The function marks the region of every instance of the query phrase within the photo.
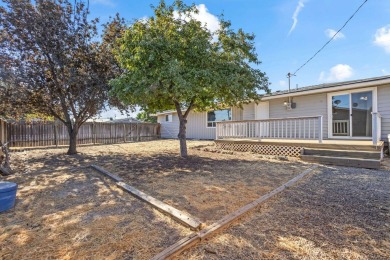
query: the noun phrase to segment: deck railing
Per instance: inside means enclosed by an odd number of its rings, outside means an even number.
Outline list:
[[[350,135],[349,130],[350,132],[350,127],[349,120],[333,120],[333,135],[336,136],[348,136]]]
[[[235,138],[273,139],[296,139],[317,140],[322,144],[323,136],[323,116],[314,116],[312,117],[299,117],[283,118],[259,120],[230,121],[218,122],[216,126],[216,139]]]
[[[381,117],[380,113],[376,112],[372,112],[372,135],[373,145],[379,145],[381,140]]]

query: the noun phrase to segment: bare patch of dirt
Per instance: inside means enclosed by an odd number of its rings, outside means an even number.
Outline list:
[[[176,208],[187,212],[205,222],[211,224],[226,215],[249,203],[286,182],[308,168],[310,166],[295,160],[290,161],[287,159],[281,160],[277,157],[266,157],[250,153],[237,153],[221,151],[216,151],[213,142],[197,141],[189,141],[189,148],[190,157],[184,159],[177,155],[179,149],[177,140],[164,140],[153,142],[111,146],[115,151],[104,151],[103,155],[101,150],[88,151],[87,155],[93,154],[98,158],[96,163],[111,172],[123,178],[126,183]]]
[[[0,214],[0,259],[88,259],[92,258],[109,259],[128,258],[148,259],[191,232],[175,222],[119,189],[111,182],[91,169],[85,168],[72,168],[53,171],[37,172],[32,171],[27,174],[20,174],[6,179],[19,184],[15,208]]]
[[[179,258],[184,259],[390,259],[390,172],[342,167],[320,167],[315,174],[280,194],[264,204],[258,209],[230,228],[194,248],[183,253]]]
[[[86,166],[96,164],[121,177],[130,185],[202,220],[209,224],[281,185],[311,166],[296,159],[217,150],[212,142],[198,141],[188,141],[190,158],[184,159],[178,156],[179,145],[177,140],[158,140],[149,142],[79,147],[79,154],[72,156],[65,155],[66,149],[45,149],[14,153],[12,157],[17,174],[2,179],[19,183],[16,208],[0,215],[0,259],[46,258],[81,259],[89,258],[120,259],[148,259],[187,235],[192,234],[189,230],[118,188],[109,180]],[[184,253],[182,259],[248,259],[270,258],[321,259],[388,259],[390,250],[390,214],[390,172],[338,167],[320,167],[315,174],[275,197],[222,233],[203,244]]]
[[[0,215],[0,259],[45,258],[81,259],[90,257],[120,259],[148,259],[186,235],[191,234],[189,230],[118,188],[108,179],[88,167],[91,164],[96,164],[124,178],[127,183],[181,210],[186,211],[209,224],[275,188],[300,173],[309,166],[294,159],[269,157],[248,153],[238,153],[213,151],[214,147],[213,142],[197,141],[188,141],[190,158],[184,159],[178,156],[179,144],[177,140],[160,140],[148,142],[79,147],[79,154],[72,156],[65,155],[67,149],[45,149],[14,153],[12,158],[16,175],[3,179],[19,183],[16,208]]]

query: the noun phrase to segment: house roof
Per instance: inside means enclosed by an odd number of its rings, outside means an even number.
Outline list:
[[[277,91],[270,94],[262,95],[262,100],[267,100],[279,98],[297,96],[328,92],[342,90],[368,87],[373,86],[377,86],[386,84],[390,84],[390,75],[387,76],[368,78],[349,81],[338,82],[323,84],[309,86],[287,90],[281,91]],[[176,110],[167,110],[169,111],[164,111],[156,113],[156,115],[164,115],[171,114],[176,112]]]
[[[175,110],[166,110],[164,111],[158,112],[154,114],[151,114],[151,116],[167,115],[178,112]]]
[[[308,95],[306,94],[329,92],[335,90],[351,89],[358,88],[381,85],[386,84],[390,84],[390,76],[381,76],[383,77],[378,77],[362,79],[350,81],[339,82],[323,84],[315,85],[299,88],[292,89],[288,90],[280,91],[272,92],[274,93],[264,95],[262,99],[266,100],[289,96]]]

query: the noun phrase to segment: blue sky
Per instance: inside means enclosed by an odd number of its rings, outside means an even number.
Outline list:
[[[262,63],[259,68],[268,75],[272,91],[288,89],[287,72],[294,72],[320,49],[348,19],[365,0],[281,0],[263,1],[255,0],[195,0],[184,2],[188,4],[194,3],[199,6],[200,14],[198,18],[207,23],[211,29],[218,25],[217,17],[221,14],[232,23],[233,29],[241,28],[256,35],[256,49]],[[390,0],[368,0],[360,10],[335,39],[309,63],[301,69],[291,80],[291,88],[334,82],[381,76],[390,74]],[[128,21],[153,15],[150,5],[157,5],[159,1],[109,0],[90,0],[91,17],[99,17],[103,23],[117,12]]]
[[[211,26],[219,14],[223,14],[225,18],[231,21],[234,28],[242,28],[247,32],[253,32],[256,36],[256,49],[262,63],[260,67],[269,77],[272,91],[288,89],[286,74],[295,71],[313,55],[347,20],[365,0],[274,0],[270,1],[248,0],[196,0],[194,1],[184,1],[188,4],[194,3],[201,8],[201,19]],[[301,87],[325,83],[388,75],[390,74],[390,0],[368,0],[360,10],[341,32],[342,34],[334,40],[310,62],[298,72],[296,76],[291,78],[291,87]],[[147,17],[153,15],[150,5],[157,5],[159,1],[91,0],[91,17],[99,17],[103,22],[118,12],[121,16],[130,21],[136,18]]]

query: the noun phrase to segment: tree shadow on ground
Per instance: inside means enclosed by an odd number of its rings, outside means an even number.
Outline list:
[[[28,257],[34,259],[47,258],[87,258],[92,255],[99,258],[116,257],[134,258],[151,257],[184,236],[189,231],[149,207],[144,203],[117,189],[112,182],[91,169],[79,169],[72,172],[58,169],[53,172],[33,172],[27,175],[13,175],[6,180],[13,181],[19,184],[17,196],[17,203],[14,209],[0,214],[0,240],[2,245],[0,251],[0,258],[21,259]]]

